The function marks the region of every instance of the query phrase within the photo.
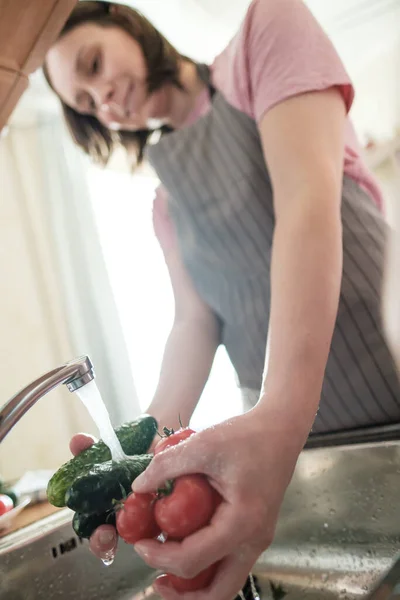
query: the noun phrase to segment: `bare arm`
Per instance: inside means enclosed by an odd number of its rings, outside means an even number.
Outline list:
[[[383,296],[383,315],[386,337],[394,358],[399,373],[400,375],[400,283],[398,274],[400,270],[400,208],[396,202],[393,206],[394,221],[393,226],[388,233],[388,241],[386,247]]]
[[[265,153],[274,190],[276,225],[274,237],[271,279],[272,294],[271,303],[269,353],[261,398],[254,409],[196,434],[170,451],[158,454],[149,467],[132,485],[135,492],[155,491],[164,481],[189,473],[205,473],[224,499],[210,524],[185,540],[184,545],[168,541],[164,545],[151,541],[141,542],[134,547],[150,566],[161,568],[168,565],[173,573],[186,578],[194,576],[211,564],[221,561],[217,574],[207,591],[194,594],[198,600],[228,600],[234,596],[259,555],[272,541],[281,503],[317,411],[323,378],[337,311],[341,274],[342,255],[340,210],[345,112],[344,103],[335,90],[296,96],[270,109],[260,124]],[[160,583],[161,595],[169,597]]]
[[[175,319],[165,348],[159,381],[154,397],[147,411],[158,420],[160,427],[166,426],[175,428],[179,428],[179,414],[183,424],[187,425],[198,402],[209,375],[219,341],[219,328],[217,320],[211,310],[201,299],[195,289],[182,261],[178,246],[173,243],[164,253],[171,280],[175,301]]]
[[[277,418],[287,436],[299,449],[304,444],[316,414],[337,311],[342,269],[342,237],[340,209],[341,199],[344,139],[345,105],[338,91],[332,89],[322,92],[312,93],[289,99],[268,112],[259,126],[273,185],[276,221],[271,272],[271,308],[269,337],[263,388],[259,405],[271,417]]]

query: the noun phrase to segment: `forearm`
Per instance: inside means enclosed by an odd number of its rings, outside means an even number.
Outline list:
[[[192,319],[190,320],[178,320],[174,323],[166,344],[158,385],[152,402],[147,411],[158,420],[160,427],[167,426],[174,429],[179,427],[179,416],[184,425],[188,424],[208,378],[219,342],[219,329],[216,319]]]
[[[271,416],[275,416],[283,428],[290,432],[295,429],[300,446],[304,443],[312,426],[317,410],[337,312],[342,270],[342,234],[338,203],[299,202],[290,213],[284,215],[275,229],[271,270],[271,310],[266,364],[260,402]]]

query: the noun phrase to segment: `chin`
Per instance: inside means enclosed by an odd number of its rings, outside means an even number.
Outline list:
[[[152,130],[156,130],[160,129],[164,124],[165,126],[165,122],[163,119],[157,118],[151,118],[151,117],[147,119],[146,125],[147,129]]]
[[[149,99],[146,112],[147,112],[146,125],[151,129],[158,129],[162,126],[166,124],[167,119],[166,116],[168,113],[167,107],[168,103],[167,100],[168,100],[165,88],[161,88],[153,93]]]

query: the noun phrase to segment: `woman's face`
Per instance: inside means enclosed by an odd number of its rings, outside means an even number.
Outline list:
[[[148,96],[147,89],[147,70],[144,57],[140,45],[122,28],[109,26],[104,27],[91,23],[86,23],[76,27],[59,39],[47,54],[46,63],[49,76],[55,91],[66,104],[80,113],[94,115],[102,124],[111,129],[136,130],[151,127],[151,120],[164,121],[168,118],[169,108],[169,88],[165,86]]]

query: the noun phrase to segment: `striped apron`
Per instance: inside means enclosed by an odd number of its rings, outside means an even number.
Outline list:
[[[270,274],[271,252],[274,227],[273,192],[262,149],[261,139],[255,121],[229,104],[210,84],[208,68],[201,65],[198,72],[209,87],[213,102],[210,111],[190,126],[163,136],[158,143],[148,148],[148,157],[168,193],[168,210],[175,227],[182,258],[199,294],[212,310],[221,323],[221,338],[237,374],[239,385],[254,404],[258,398],[264,367],[270,307]],[[313,426],[313,434],[400,421],[400,389],[393,360],[384,339],[380,307],[386,224],[374,202],[353,180],[345,176],[343,181],[342,208],[344,260],[339,309],[324,381],[319,410]]]

